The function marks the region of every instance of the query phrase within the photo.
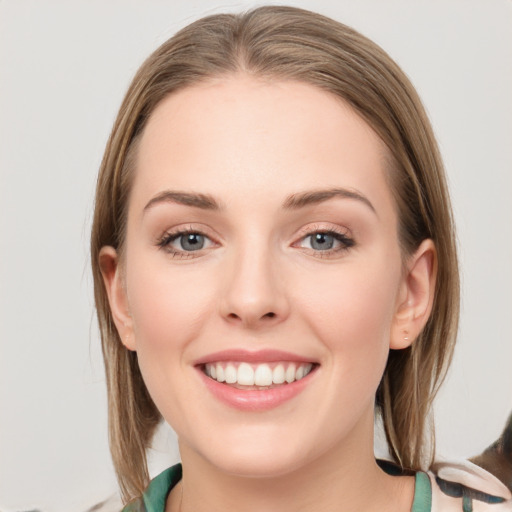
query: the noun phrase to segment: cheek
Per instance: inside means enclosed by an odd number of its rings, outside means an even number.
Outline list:
[[[186,264],[179,269],[172,267],[160,256],[159,261],[147,262],[139,266],[135,260],[127,275],[132,277],[127,281],[128,299],[138,351],[142,357],[150,356],[158,359],[166,354],[177,355],[176,350],[185,346],[197,336],[207,310],[211,309],[212,299],[212,288],[208,282],[208,276],[198,275],[188,271]]]
[[[318,275],[313,288],[304,282],[302,293],[303,301],[303,317],[307,319],[310,329],[314,330],[316,337],[321,340],[337,364],[354,377],[356,373],[375,373],[376,368],[383,371],[389,349],[389,340],[400,273],[399,265],[385,267],[381,265],[371,265],[361,262],[356,265],[347,265],[323,278]]]
[[[189,348],[199,336],[215,302],[213,298],[213,286],[207,282],[208,276],[194,274],[185,270],[186,264],[177,270],[169,265],[167,261],[150,261],[146,259],[142,265],[133,257],[131,269],[127,261],[127,283],[128,297],[139,366],[150,395],[167,422],[182,431],[179,427],[189,408],[188,399],[194,392],[189,379],[183,378],[190,373]]]

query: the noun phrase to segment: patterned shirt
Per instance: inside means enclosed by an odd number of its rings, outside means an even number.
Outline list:
[[[415,476],[415,492],[411,512],[512,512],[512,496],[504,485],[487,472],[482,473],[478,470],[478,475],[483,482],[479,490],[464,484],[474,482],[474,475],[470,474],[467,469],[470,463],[454,465],[441,464],[437,476],[433,473],[417,472]],[[136,499],[124,507],[122,512],[165,512],[166,500],[172,489],[182,479],[182,467],[180,463],[167,469],[152,480],[141,498]],[[380,466],[387,472],[394,475],[400,474],[400,470],[396,470],[393,465],[384,461],[378,461]],[[493,491],[493,495],[484,491]]]

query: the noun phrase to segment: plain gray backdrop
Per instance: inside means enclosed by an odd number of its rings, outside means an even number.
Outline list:
[[[108,452],[105,386],[93,306],[88,247],[95,177],[109,131],[127,85],[143,58],[178,29],[202,15],[222,11],[237,11],[257,5],[253,1],[73,0],[0,0],[0,510],[6,512],[37,507],[46,512],[79,512],[117,488]],[[298,0],[285,3],[315,10],[353,26],[383,46],[405,70],[419,90],[436,131],[447,168],[457,222],[463,277],[463,307],[459,343],[451,372],[435,406],[439,453],[451,457],[466,457],[478,453],[497,437],[512,406],[512,4],[509,0],[458,0],[432,1],[398,0]],[[177,459],[176,447],[170,433],[164,430],[153,456],[153,472]]]

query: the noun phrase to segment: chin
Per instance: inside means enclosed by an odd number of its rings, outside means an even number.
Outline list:
[[[302,459],[297,461],[297,455],[288,459],[284,459],[281,457],[276,457],[266,453],[256,457],[249,458],[243,454],[234,454],[223,457],[222,460],[209,461],[214,465],[222,472],[233,476],[237,476],[243,478],[270,478],[272,479],[290,474],[302,468],[307,462]]]
[[[206,446],[195,450],[197,454],[220,472],[234,476],[249,478],[273,478],[283,476],[294,472],[302,468],[314,459],[316,455],[306,448],[308,444],[305,438],[289,433],[277,432],[261,427],[261,429],[244,429],[222,436],[216,437],[215,443],[210,443]]]

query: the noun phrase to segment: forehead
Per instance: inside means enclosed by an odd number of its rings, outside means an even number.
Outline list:
[[[249,198],[281,201],[283,196],[304,189],[340,186],[357,190],[373,197],[376,202],[391,202],[384,171],[387,149],[369,125],[338,97],[311,85],[292,81],[270,82],[243,75],[235,75],[192,86],[170,95],[159,104],[149,119],[139,145],[133,196],[147,199],[164,189],[193,190],[222,197],[243,194],[246,202]]]

